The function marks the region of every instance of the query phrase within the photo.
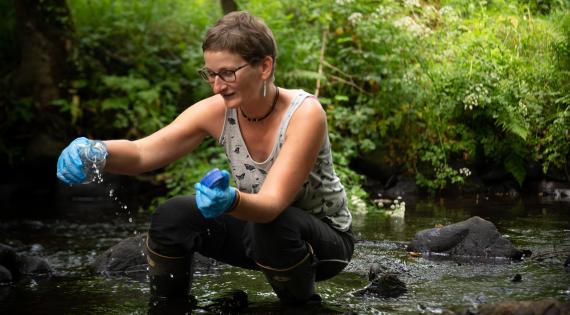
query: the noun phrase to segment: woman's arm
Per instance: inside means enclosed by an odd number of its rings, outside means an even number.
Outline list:
[[[189,107],[167,126],[144,138],[132,141],[128,140],[110,140],[106,141],[108,156],[104,171],[114,173],[132,175],[153,170],[164,166],[187,154],[191,153],[203,140],[208,135],[218,138],[223,126],[223,120],[225,113],[225,107],[220,96],[213,96]]]
[[[321,105],[314,97],[305,99],[304,104],[298,108],[293,116],[287,129],[284,144],[261,189],[257,194],[240,193],[240,204],[230,214],[236,217],[251,221],[263,223],[272,221],[287,207],[291,204],[314,166],[327,132],[326,123],[326,115]]]

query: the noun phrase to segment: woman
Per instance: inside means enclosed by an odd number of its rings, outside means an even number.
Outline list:
[[[122,174],[136,174],[160,168],[191,152],[208,136],[214,137],[224,147],[237,188],[229,186],[229,172],[221,172],[222,184],[212,187],[202,182],[196,184],[196,195],[174,197],[158,207],[153,215],[147,241],[147,254],[153,295],[164,297],[187,295],[192,281],[191,268],[193,252],[239,267],[261,270],[281,301],[288,303],[300,303],[320,298],[314,291],[314,282],[331,278],[344,268],[353,254],[354,241],[350,231],[351,215],[347,208],[346,194],[333,168],[325,113],[316,98],[303,91],[279,88],[273,82],[277,49],[272,33],[262,21],[246,12],[234,12],[225,16],[207,32],[203,43],[204,67],[198,72],[211,86],[215,95],[192,105],[170,124],[150,136],[134,141],[122,140],[96,141],[83,138],[76,139],[63,151],[58,161],[58,178],[69,184],[84,182],[93,175],[92,161],[100,162],[106,172]]]

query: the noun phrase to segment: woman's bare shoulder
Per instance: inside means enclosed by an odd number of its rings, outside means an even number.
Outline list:
[[[199,129],[206,131],[213,136],[217,136],[220,132],[225,114],[225,105],[222,97],[218,95],[213,95],[213,96],[203,99],[191,105],[187,108],[177,117],[176,121],[185,125],[193,125]]]

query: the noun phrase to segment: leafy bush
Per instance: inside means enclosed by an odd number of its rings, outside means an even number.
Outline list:
[[[286,85],[304,87],[310,91],[319,80],[319,96],[329,114],[333,145],[341,167],[357,155],[374,150],[382,153],[386,162],[401,166],[416,176],[417,183],[434,192],[443,190],[451,183],[460,183],[472,172],[468,169],[480,165],[501,165],[522,185],[526,175],[525,165],[532,161],[542,162],[545,171],[551,166],[561,167],[568,162],[568,71],[567,28],[564,17],[568,15],[567,5],[552,1],[547,16],[535,16],[529,5],[513,1],[447,1],[440,4],[422,3],[413,0],[366,3],[352,0],[322,1],[297,1],[289,2],[279,11],[259,9],[257,1],[244,1],[245,6],[254,8],[269,21],[283,21],[282,13],[302,32],[292,37],[289,31],[273,27],[278,39],[295,58],[288,59]],[[298,46],[289,44],[294,39]]]
[[[553,0],[444,1],[386,0],[369,2],[353,0],[297,0],[281,1],[241,0],[238,6],[263,18],[273,30],[279,49],[276,74],[277,85],[301,89],[317,94],[327,112],[336,168],[350,195],[368,199],[361,187],[362,177],[348,167],[352,159],[369,151],[415,176],[418,184],[433,192],[444,190],[452,183],[462,183],[472,170],[483,172],[488,165],[501,165],[521,184],[526,178],[525,165],[530,162],[541,162],[544,171],[567,166],[570,151],[570,8],[567,1]],[[212,93],[195,72],[203,63],[201,44],[203,33],[222,15],[219,3],[210,1],[159,0],[155,1],[71,0],[69,4],[76,28],[76,51],[73,57],[77,72],[65,83],[70,97],[55,102],[75,132],[103,138],[137,138],[153,132],[169,122],[186,107]],[[191,192],[195,181],[211,167],[227,167],[221,148],[210,138],[193,154],[164,169],[158,177],[171,189],[169,196]],[[26,121],[31,113],[29,101],[20,100],[18,110],[9,119]],[[10,29],[14,20],[7,20],[0,29]]]
[[[203,62],[201,51],[201,38],[205,28],[213,23],[222,12],[219,6],[203,1],[95,1],[75,0],[69,2],[76,25],[77,50],[74,58],[78,72],[69,84],[71,95],[70,100],[62,100],[55,103],[62,106],[62,111],[68,113],[72,123],[97,130],[98,137],[119,137],[137,138],[155,131],[169,122],[184,108],[198,98],[205,96],[210,92],[195,73]]]

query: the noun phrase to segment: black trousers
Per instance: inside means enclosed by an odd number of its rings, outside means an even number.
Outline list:
[[[329,224],[298,208],[288,207],[272,222],[263,224],[244,221],[228,215],[222,215],[213,219],[205,219],[198,210],[194,196],[181,196],[172,198],[157,208],[152,216],[149,234],[149,246],[158,253],[169,256],[183,256],[189,253],[197,252],[203,255],[231,265],[254,270],[258,269],[257,262],[263,265],[278,268],[286,268],[296,264],[307,255],[307,242],[312,247],[316,258],[316,280],[320,281],[333,277],[345,268],[352,256],[354,248],[354,239],[351,232],[343,232],[333,229]]]

